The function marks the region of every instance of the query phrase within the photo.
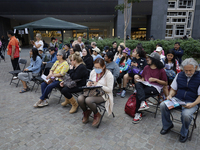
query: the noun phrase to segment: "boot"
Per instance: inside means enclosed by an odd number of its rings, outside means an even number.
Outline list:
[[[83,112],[83,116],[84,115],[82,120],[82,124],[83,122],[84,124],[88,122],[89,121],[89,117],[92,111],[90,110],[85,110],[87,111]]]
[[[95,115],[94,113],[94,117],[93,121],[92,126],[97,127],[99,125],[101,117],[101,115],[98,111]]]
[[[69,101],[71,103],[72,107],[70,111],[68,112],[72,114],[73,113],[77,112],[78,108],[78,104],[74,97],[72,96],[71,100],[70,98]]]
[[[62,106],[66,106],[66,105],[70,104],[69,99],[65,98],[65,102],[61,103]]]

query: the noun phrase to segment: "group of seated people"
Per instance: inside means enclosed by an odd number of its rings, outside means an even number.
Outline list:
[[[113,90],[117,83],[119,88],[117,94],[123,98],[125,97],[127,84],[131,84],[135,86],[136,100],[136,113],[132,123],[138,123],[142,118],[142,111],[150,108],[145,100],[153,95],[160,94],[162,90],[165,96],[164,100],[174,96],[186,102],[186,106],[182,106],[182,116],[181,120],[183,125],[181,131],[180,142],[185,142],[187,139],[188,129],[192,119],[192,114],[197,110],[200,99],[198,96],[200,94],[199,89],[200,75],[198,69],[198,64],[193,58],[185,59],[182,63],[182,72],[179,65],[184,51],[180,47],[180,43],[175,43],[174,49],[167,51],[166,56],[161,44],[156,44],[156,50],[149,55],[147,55],[140,43],[136,46],[131,55],[131,51],[124,43],[120,43],[118,47],[116,42],[113,42],[113,48],[110,49],[106,46],[104,55],[100,55],[100,50],[95,42],[93,42],[89,45],[86,46],[80,41],[74,41],[71,48],[69,44],[64,45],[64,50],[56,50],[50,46],[49,52],[52,56],[50,62],[54,63],[47,76],[47,79],[51,79],[51,83],[42,82],[41,89],[42,94],[38,101],[34,105],[34,107],[44,107],[49,105],[47,100],[49,94],[54,87],[58,88],[65,97],[65,101],[60,105],[64,106],[71,104],[72,106],[69,112],[73,113],[77,112],[79,105],[83,112],[83,117],[82,122],[87,123],[90,115],[93,111],[94,117],[92,126],[98,126],[102,115],[98,112],[96,104],[104,102],[107,111],[110,116],[113,110]],[[33,76],[37,76],[41,70],[42,60],[37,48],[33,48],[30,52],[31,60],[30,66],[25,69],[24,72],[18,74],[18,78],[22,81],[24,89],[20,90],[20,94],[29,90],[26,84]],[[89,97],[81,95],[78,98],[77,102],[71,93],[82,92],[82,86],[102,86],[102,90],[109,96]],[[164,102],[160,105],[163,127],[160,133],[165,135],[173,126],[169,111]],[[66,83],[69,76],[74,82],[76,79],[76,86],[70,88]],[[90,74],[88,74],[88,70],[90,70]],[[171,89],[169,86],[171,83]]]

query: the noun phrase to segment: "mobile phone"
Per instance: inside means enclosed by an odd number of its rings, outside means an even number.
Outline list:
[[[87,81],[89,81],[93,83],[93,81],[88,79]]]

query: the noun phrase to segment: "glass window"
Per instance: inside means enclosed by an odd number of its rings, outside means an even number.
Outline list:
[[[184,35],[184,31],[185,27],[184,25],[176,25],[176,29],[175,34],[178,35]]]
[[[168,2],[168,8],[175,8],[175,2]]]
[[[178,8],[193,8],[193,0],[179,0]]]
[[[172,37],[173,33],[173,25],[167,25],[166,28],[166,32],[165,36],[168,37]]]

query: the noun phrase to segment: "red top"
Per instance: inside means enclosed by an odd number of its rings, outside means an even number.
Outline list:
[[[7,47],[8,51],[7,54],[10,55],[12,54],[12,46],[15,46],[15,49],[14,58],[18,58],[19,56],[19,41],[15,38],[17,37],[13,36],[10,38],[10,40]]]

